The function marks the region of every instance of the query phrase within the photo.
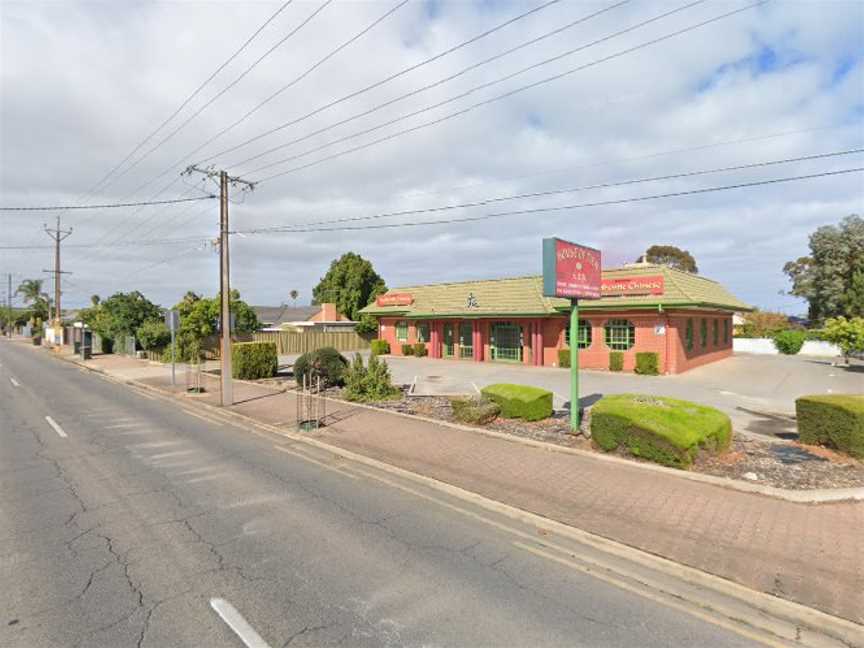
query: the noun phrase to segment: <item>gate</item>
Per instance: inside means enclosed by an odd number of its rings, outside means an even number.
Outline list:
[[[459,358],[473,358],[473,327],[471,322],[461,322],[459,328]]]
[[[490,343],[491,345],[491,360],[517,362],[522,362],[522,342],[521,327],[513,324],[500,323],[492,326]]]
[[[453,325],[450,323],[445,323],[443,327],[443,342],[442,349],[444,357],[453,357],[454,353],[454,334]]]

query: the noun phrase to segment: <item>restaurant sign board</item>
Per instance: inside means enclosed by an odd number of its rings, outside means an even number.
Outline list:
[[[555,238],[544,238],[543,243],[543,296],[576,299],[583,298],[590,299],[597,299],[601,297],[601,252],[596,249]]]
[[[393,306],[408,306],[414,303],[413,295],[409,293],[387,293],[376,297],[376,305],[380,307]]]
[[[602,296],[656,295],[662,295],[664,292],[664,275],[646,275],[644,276],[636,276],[602,279]]]

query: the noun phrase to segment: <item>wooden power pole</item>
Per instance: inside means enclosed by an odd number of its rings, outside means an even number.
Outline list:
[[[61,323],[61,274],[72,274],[68,272],[61,271],[61,263],[60,246],[61,242],[71,235],[73,229],[65,230],[60,230],[60,218],[58,215],[56,223],[56,229],[50,230],[46,224],[44,227],[45,231],[55,242],[55,249],[54,270],[43,270],[43,272],[53,273],[54,277],[55,320],[54,321],[55,327],[59,327]]]
[[[231,338],[232,325],[231,318],[230,300],[229,225],[229,185],[244,185],[250,189],[254,188],[254,184],[236,177],[229,176],[225,170],[203,169],[191,165],[183,172],[187,175],[196,172],[218,180],[220,189],[220,221],[219,234],[220,270],[220,347],[221,365],[220,369],[221,401],[221,406],[230,406],[234,403],[233,395]]]

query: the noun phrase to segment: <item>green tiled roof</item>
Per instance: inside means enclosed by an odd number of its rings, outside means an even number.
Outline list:
[[[542,295],[542,276],[527,276],[521,277],[410,286],[391,289],[388,293],[407,293],[412,295],[414,300],[410,306],[379,306],[374,303],[364,308],[361,312],[379,316],[390,314],[417,317],[475,316],[541,316],[569,309],[569,301],[564,299],[547,298]],[[732,311],[746,311],[752,309],[715,281],[660,265],[640,264],[626,267],[604,270],[602,275],[604,279],[657,275],[664,275],[664,294],[657,295],[609,296],[594,300],[580,300],[580,310],[598,310],[636,308],[656,308],[658,304],[666,308],[683,307],[700,307],[717,308]],[[473,295],[476,306],[468,307],[469,295]]]

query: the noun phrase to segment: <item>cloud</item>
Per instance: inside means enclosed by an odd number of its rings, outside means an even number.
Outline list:
[[[248,229],[458,203],[490,197],[705,169],[856,147],[864,144],[863,5],[839,0],[827,12],[819,3],[770,3],[470,111],[460,116],[262,184],[230,206],[232,226]],[[167,198],[215,189],[199,179],[179,176],[185,157],[396,4],[334,2],[282,46],[277,43],[320,5],[293,2],[170,124],[131,158],[135,161],[275,46],[274,52],[146,158],[89,198],[85,193],[155,128],[278,7],[274,4],[225,3],[218,12],[196,3],[6,3],[0,6],[0,190],[7,205],[132,199]],[[780,271],[785,261],[807,253],[807,234],[852,212],[864,212],[860,174],[712,194],[429,227],[233,237],[232,282],[251,303],[279,304],[294,287],[305,300],[333,258],[351,249],[371,259],[389,285],[538,273],[541,237],[556,235],[602,247],[607,264],[631,261],[652,243],[673,243],[693,252],[703,273],[726,284],[742,299],[760,306],[801,312],[801,301],[778,294],[789,285]],[[187,289],[212,293],[218,288],[217,258],[202,242],[216,237],[219,205],[211,203],[68,214],[63,221],[75,228],[64,252],[64,267],[74,272],[64,290],[67,305],[81,305],[92,294],[137,289],[163,304],[173,304]],[[424,60],[526,10],[523,2],[437,2],[409,3],[188,161],[205,158]],[[445,100],[672,9],[666,4],[632,2],[380,110],[229,171],[240,172],[312,149]],[[395,99],[605,7],[608,3],[557,3],[437,61],[214,161],[227,166]],[[744,2],[699,5],[465,96],[435,109],[272,168],[277,172],[412,127],[729,11]],[[861,155],[500,204],[457,211],[387,219],[404,223],[495,211],[608,200],[861,166]],[[0,214],[0,245],[49,244],[40,227],[54,214]],[[51,262],[51,250],[0,251],[0,271],[35,277]],[[153,246],[153,240],[196,239]]]

